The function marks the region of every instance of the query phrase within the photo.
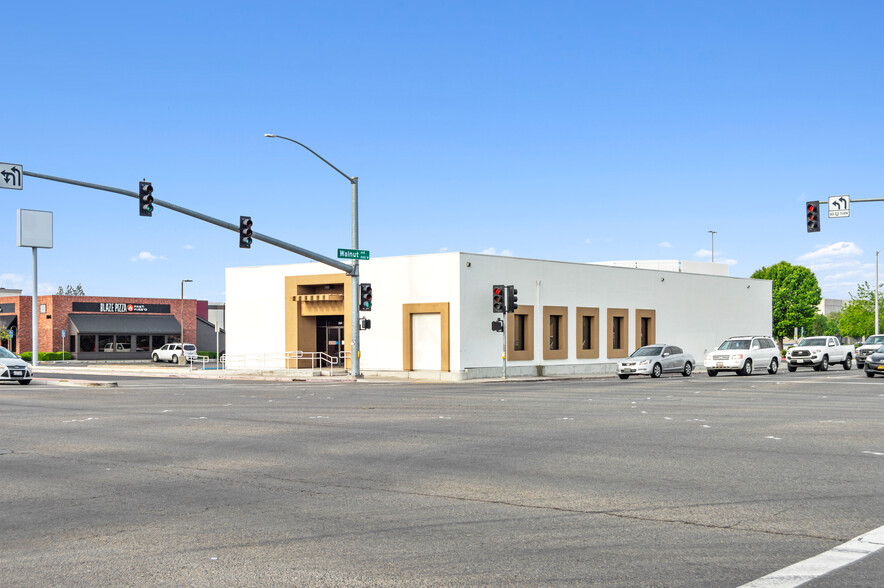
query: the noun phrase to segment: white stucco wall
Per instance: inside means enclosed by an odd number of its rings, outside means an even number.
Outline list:
[[[502,335],[491,331],[491,321],[499,317],[491,312],[491,285],[514,284],[518,290],[519,305],[534,305],[534,360],[508,362],[508,374],[537,374],[539,364],[545,373],[582,373],[609,370],[615,360],[606,358],[607,308],[629,309],[628,350],[635,350],[635,309],[656,310],[656,341],[681,345],[701,362],[704,353],[731,335],[771,334],[771,282],[724,276],[525,259],[466,253],[435,254],[372,259],[360,263],[360,282],[373,284],[373,311],[361,314],[372,321],[372,329],[361,332],[362,371],[402,371],[403,351],[403,304],[448,302],[450,306],[450,372],[471,377],[501,374]],[[318,263],[227,269],[227,352],[237,354],[284,351],[284,276],[341,273]],[[568,360],[543,360],[543,305],[568,307]],[[599,359],[576,360],[577,307],[599,307]]]

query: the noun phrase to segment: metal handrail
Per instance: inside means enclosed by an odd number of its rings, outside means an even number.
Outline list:
[[[312,352],[297,350],[281,353],[259,353],[235,355],[225,354],[221,356],[219,363],[220,368],[226,370],[282,370],[286,371],[306,368],[294,368],[288,367],[295,361],[309,361],[311,370],[322,369],[326,367],[334,369],[351,355],[349,351],[341,351],[337,357],[323,352]]]

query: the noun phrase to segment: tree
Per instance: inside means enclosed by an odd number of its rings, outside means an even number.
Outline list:
[[[821,291],[815,274],[804,266],[792,265],[784,260],[774,265],[757,270],[750,276],[754,279],[767,279],[772,281],[772,329],[781,349],[784,337],[792,336],[795,329],[811,329],[821,297]]]
[[[79,296],[85,296],[84,290],[81,284],[79,282],[75,288],[68,284],[64,290],[60,285],[56,294],[56,295]]]
[[[858,285],[856,294],[850,293],[851,299],[842,309],[839,324],[842,333],[846,336],[858,339],[863,339],[870,335],[880,333],[884,320],[880,322],[877,331],[874,327],[874,305],[875,292],[867,281]],[[882,302],[879,298],[879,310]]]
[[[829,315],[815,314],[810,330],[806,334],[813,336],[832,336],[841,337],[841,333],[839,323],[841,312],[834,312]]]

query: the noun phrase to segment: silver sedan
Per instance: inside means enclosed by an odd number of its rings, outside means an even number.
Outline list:
[[[666,344],[653,344],[639,348],[628,357],[620,360],[617,366],[617,374],[620,379],[626,379],[631,375],[649,375],[653,378],[658,378],[664,373],[680,373],[686,377],[691,375],[695,364],[694,357],[678,346]]]

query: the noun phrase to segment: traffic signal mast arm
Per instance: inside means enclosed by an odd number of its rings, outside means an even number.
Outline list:
[[[352,275],[353,266],[269,236],[256,232],[252,232],[252,239],[261,241],[335,268],[340,270],[348,275]],[[24,171],[24,175],[46,180],[53,181],[120,194],[140,200],[139,194],[133,191],[90,183],[32,172]],[[232,231],[239,233],[239,225],[231,223],[158,199],[154,198],[153,205],[163,207]]]

